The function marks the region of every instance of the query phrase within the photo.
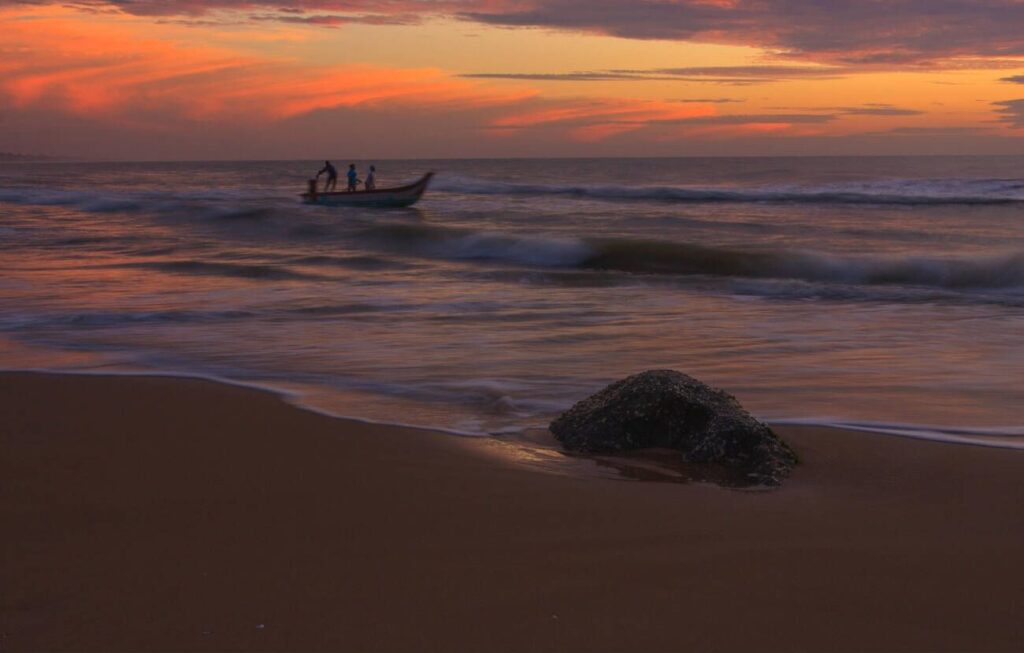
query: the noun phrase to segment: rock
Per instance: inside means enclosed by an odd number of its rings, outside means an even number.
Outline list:
[[[551,423],[550,430],[568,451],[586,453],[614,453],[638,449],[663,448],[680,450],[684,463],[722,467],[735,478],[746,479],[748,485],[778,486],[798,461],[796,454],[765,425],[746,412],[734,397],[682,373],[670,370],[652,370],[626,378],[579,402]]]

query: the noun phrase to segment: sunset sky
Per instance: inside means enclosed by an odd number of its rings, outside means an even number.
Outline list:
[[[111,159],[213,159],[353,157],[635,156],[786,154],[1024,153],[1024,0],[377,0],[0,0],[0,151]]]

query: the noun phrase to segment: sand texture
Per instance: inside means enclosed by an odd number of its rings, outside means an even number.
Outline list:
[[[699,484],[655,483],[547,474],[522,468],[451,436],[333,419],[300,410],[270,394],[197,380],[8,373],[0,376],[0,650],[190,651],[1022,651],[1024,642],[1024,452],[932,443],[822,429],[780,429],[780,433],[804,460],[779,490],[746,492]]]

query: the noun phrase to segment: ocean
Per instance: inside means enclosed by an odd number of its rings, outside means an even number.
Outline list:
[[[301,405],[340,416],[512,439],[545,427],[559,412],[612,381],[646,369],[674,368],[734,394],[752,414],[772,424],[816,424],[1024,449],[1024,157],[742,158],[355,161],[362,172],[373,162],[380,187],[405,183],[432,169],[438,176],[421,202],[411,209],[351,209],[302,205],[298,196],[322,162],[0,163],[0,367],[87,373],[152,373],[201,376],[280,390]]]

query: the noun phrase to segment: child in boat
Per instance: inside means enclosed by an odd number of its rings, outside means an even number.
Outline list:
[[[375,189],[375,166],[371,165],[366,179],[364,183],[364,190],[370,191]]]
[[[350,164],[349,169],[347,173],[348,185],[348,192],[356,191],[357,185],[362,182],[358,178],[356,169],[355,164]]]

